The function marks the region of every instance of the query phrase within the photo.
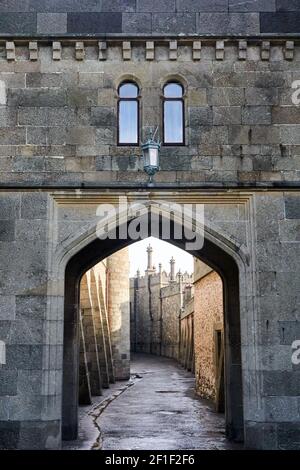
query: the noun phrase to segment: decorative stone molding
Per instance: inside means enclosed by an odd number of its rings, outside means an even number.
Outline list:
[[[57,41],[54,41],[52,45],[52,54],[53,60],[61,60],[62,48],[61,43]]]
[[[6,54],[7,60],[11,61],[15,61],[16,59],[15,50],[15,46],[14,42],[10,41],[7,41],[6,44]]]
[[[224,60],[225,54],[225,45],[224,40],[219,40],[217,41],[216,42],[216,60]]]
[[[202,46],[201,41],[193,41],[193,60],[200,60],[201,58],[201,48]]]
[[[238,59],[241,60],[246,60],[247,58],[247,41],[245,40],[240,40],[239,42]]]
[[[131,42],[129,41],[123,41],[122,45],[123,59],[124,60],[131,60]]]
[[[144,58],[146,61],[161,60],[165,60],[167,54],[170,61],[174,61],[178,60],[180,50],[180,60],[187,60],[191,58],[195,61],[208,58],[211,59],[211,48],[215,48],[215,59],[219,61],[237,59],[241,61],[247,60],[248,56],[255,57],[258,61],[257,52],[258,50],[260,55],[260,60],[270,61],[272,47],[281,48],[284,60],[295,60],[298,56],[296,52],[300,45],[300,40],[255,40],[241,39],[237,40],[217,39],[209,38],[204,40],[180,38],[176,40],[155,40],[147,41],[144,39],[136,39],[134,41],[120,41],[115,39],[111,39],[104,41],[95,41],[87,39],[80,41],[73,40],[66,42],[52,41],[52,59],[55,61],[62,60],[63,50],[74,47],[75,51],[74,59],[80,61],[85,61],[89,50],[89,57],[97,58],[101,61],[105,61],[110,57],[114,57],[118,48],[124,61],[130,61],[134,58],[133,52],[137,46],[139,48],[144,48]],[[24,42],[12,41],[3,41],[1,42],[5,45],[6,55],[6,59],[10,61],[19,60],[24,60]],[[33,40],[27,42],[28,54],[29,61],[36,61],[40,59],[40,51],[45,47],[50,47],[44,40]],[[22,48],[23,51],[18,52],[18,48]],[[110,56],[109,54],[109,48],[112,48]],[[156,43],[160,46],[156,50]],[[69,57],[69,53],[67,53],[65,58]],[[187,57],[183,58],[186,53]]]
[[[146,60],[154,60],[155,52],[155,50],[154,41],[147,41],[146,44]]]
[[[286,41],[284,49],[284,56],[286,60],[293,60],[294,58],[294,54],[295,46],[294,41]]]
[[[177,49],[178,51],[177,41],[175,40],[169,42],[169,59],[172,60],[177,60]]]
[[[261,45],[261,59],[264,60],[269,60],[270,58],[270,47],[271,49],[270,41],[263,41]]]
[[[29,57],[31,61],[35,61],[38,60],[38,43],[35,41],[30,41],[29,44]]]
[[[85,56],[85,51],[84,42],[80,41],[75,43],[75,54],[76,60],[84,60]]]
[[[106,60],[107,58],[107,43],[104,41],[99,41],[98,44],[99,51],[99,55],[98,56],[99,60]]]

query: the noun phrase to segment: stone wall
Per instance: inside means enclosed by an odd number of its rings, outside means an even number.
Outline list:
[[[93,395],[102,395],[102,388],[107,388],[115,379],[113,359],[112,355],[110,330],[108,322],[107,305],[107,259],[96,265],[83,276],[80,286],[80,333],[81,337],[80,350],[80,370],[79,393],[79,404],[90,404]]]
[[[75,0],[70,0],[63,2],[56,0],[47,1],[43,0],[7,0],[0,4],[0,34],[15,36],[70,36],[74,35],[93,36],[106,35],[111,36],[120,35],[133,36],[178,35],[195,35],[262,36],[268,34],[276,35],[291,34],[300,34],[300,8],[297,0],[249,0],[245,2],[238,0],[122,0],[90,0],[82,2]]]
[[[195,259],[194,304],[194,331],[195,353],[195,365],[196,391],[200,396],[211,400],[216,404],[219,400],[220,374],[223,382],[224,378],[220,361],[224,362],[224,356],[221,352],[223,340],[223,317],[224,313],[222,280],[218,274],[200,261]]]
[[[73,258],[80,259],[80,267],[86,269],[126,244],[124,240],[101,242],[94,251],[97,206],[102,202],[114,204],[125,188],[130,200],[194,202],[205,205],[205,246],[195,254],[225,273],[226,300],[230,305],[225,346],[237,332],[240,339],[230,350],[229,360],[241,346],[243,388],[238,380],[240,363],[227,364],[227,377],[239,386],[231,389],[233,402],[243,401],[245,444],[249,448],[282,449],[299,448],[299,367],[291,361],[292,342],[299,339],[299,149],[299,107],[292,102],[293,85],[300,77],[300,50],[298,38],[288,36],[298,20],[298,2],[278,0],[271,10],[260,12],[260,21],[266,18],[267,29],[284,30],[280,38],[266,37],[234,40],[223,34],[219,23],[208,19],[213,32],[217,24],[217,36],[199,35],[158,38],[148,41],[131,30],[134,37],[79,40],[75,37],[67,41],[60,40],[59,31],[54,38],[36,41],[36,11],[26,13],[28,28],[24,28],[25,8],[35,8],[36,2],[22,2],[23,12],[18,1],[1,2],[2,12],[0,22],[9,35],[26,34],[24,42],[11,37],[1,43],[0,62],[0,340],[5,343],[6,361],[0,369],[0,446],[6,448],[59,448],[61,442],[63,374],[64,320],[67,316],[71,348],[65,354],[73,365],[78,337],[77,306],[75,298],[65,309],[65,284],[75,289],[76,279],[66,269]],[[161,97],[163,85],[170,79],[182,81],[185,91],[186,145],[181,147],[162,147],[160,171],[155,178],[155,187],[149,187],[144,173],[140,147],[118,147],[116,142],[117,90],[120,81],[130,78],[140,85],[141,141],[159,122],[161,135]],[[264,10],[270,8],[269,2],[248,2],[244,7]],[[161,35],[170,24],[162,13],[153,13],[162,17]],[[89,251],[90,266],[86,267],[80,256]],[[215,12],[227,29],[224,12]],[[196,19],[207,12],[189,12]],[[245,21],[242,28],[243,37],[249,30]],[[72,402],[75,411],[78,402]]]
[[[121,81],[129,78],[136,81],[141,88],[140,105],[141,128],[140,135],[141,141],[147,137],[151,128],[159,125],[158,135],[162,136],[162,86],[171,79],[179,80],[184,86],[186,145],[174,148],[170,159],[170,147],[164,145],[161,150],[160,171],[155,178],[157,185],[223,187],[296,186],[299,179],[299,108],[292,103],[293,81],[299,79],[300,45],[296,44],[295,49],[287,50],[285,43],[271,43],[271,47],[262,43],[246,45],[238,42],[203,41],[200,61],[196,43],[179,40],[175,43],[155,43],[154,61],[146,59],[146,41],[129,44],[112,42],[105,51],[106,60],[100,60],[98,43],[81,45],[75,50],[75,44],[38,44],[38,60],[30,60],[28,47],[11,43],[7,51],[0,55],[1,113],[0,126],[0,187],[86,187],[112,187],[146,185],[147,176],[143,171],[140,147],[117,146],[117,88]],[[295,60],[285,60],[291,53]]]
[[[180,337],[179,356],[179,360],[182,366],[188,370],[192,371],[194,374],[195,368],[195,362],[194,329],[194,298],[192,297],[185,305],[184,311],[181,315],[180,328]]]
[[[130,313],[129,280],[129,260],[128,249],[124,248],[108,258],[107,262],[108,274],[108,316],[111,339],[113,360],[115,376],[116,380],[124,380],[129,379],[130,375]]]
[[[129,337],[129,278],[128,249],[123,249],[99,263],[89,270],[83,277],[80,284],[80,363],[79,404],[90,404],[93,396],[102,395],[102,388],[107,388],[112,382],[129,378],[130,374]]]
[[[194,277],[185,272],[184,274],[178,273],[173,280],[171,273],[167,274],[160,266],[159,273],[154,269],[147,269],[144,277],[139,274],[130,280],[131,284],[130,292],[131,302],[131,351],[150,353],[165,356],[179,360],[180,352],[180,347],[181,317],[184,312],[186,301],[185,290],[189,290]]]

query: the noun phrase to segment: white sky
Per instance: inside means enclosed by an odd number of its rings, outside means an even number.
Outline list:
[[[157,271],[159,263],[162,263],[162,268],[167,272],[171,271],[169,262],[172,256],[175,258],[175,273],[180,269],[182,272],[186,271],[192,274],[193,270],[193,257],[184,251],[167,242],[161,240],[153,237],[148,238],[135,243],[129,246],[130,270],[130,276],[134,277],[138,268],[143,276],[147,265],[147,254],[146,249],[150,242],[153,249],[152,259]]]

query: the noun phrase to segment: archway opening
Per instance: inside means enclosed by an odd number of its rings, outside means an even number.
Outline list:
[[[62,421],[63,439],[68,440],[76,439],[78,431],[79,370],[80,332],[80,304],[79,300],[80,283],[84,275],[89,269],[113,254],[137,241],[129,238],[125,239],[118,236],[123,227],[119,226],[117,230],[117,237],[108,237],[103,240],[95,239],[73,256],[67,265],[65,273],[65,307],[64,330],[64,359],[63,382],[63,412]],[[223,292],[224,322],[224,363],[225,379],[224,386],[226,426],[226,436],[230,439],[237,441],[243,441],[243,413],[240,318],[239,289],[239,272],[237,264],[233,256],[208,237],[205,237],[203,247],[199,250],[188,251],[192,255],[214,270],[222,278]],[[169,242],[180,248],[185,249],[188,238],[176,239],[175,234],[177,229],[176,222],[172,221]],[[216,333],[216,345],[220,344],[220,338]]]

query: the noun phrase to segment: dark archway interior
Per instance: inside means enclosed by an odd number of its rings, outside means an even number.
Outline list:
[[[130,239],[118,239],[118,229],[115,239],[108,238],[104,240],[96,239],[71,258],[67,265],[65,275],[65,301],[64,324],[63,395],[62,424],[62,436],[64,440],[76,439],[78,431],[78,412],[79,348],[79,291],[80,281],[84,273],[97,263],[121,249],[137,241]],[[224,303],[225,362],[225,402],[226,434],[228,438],[237,441],[243,441],[244,434],[243,423],[243,405],[241,351],[240,315],[239,296],[239,274],[237,265],[232,257],[205,237],[203,248],[198,251],[189,251],[190,254],[198,258],[218,272],[223,281]],[[174,238],[177,228],[172,220],[169,242],[185,250],[185,243],[190,241],[188,235],[179,240]]]

